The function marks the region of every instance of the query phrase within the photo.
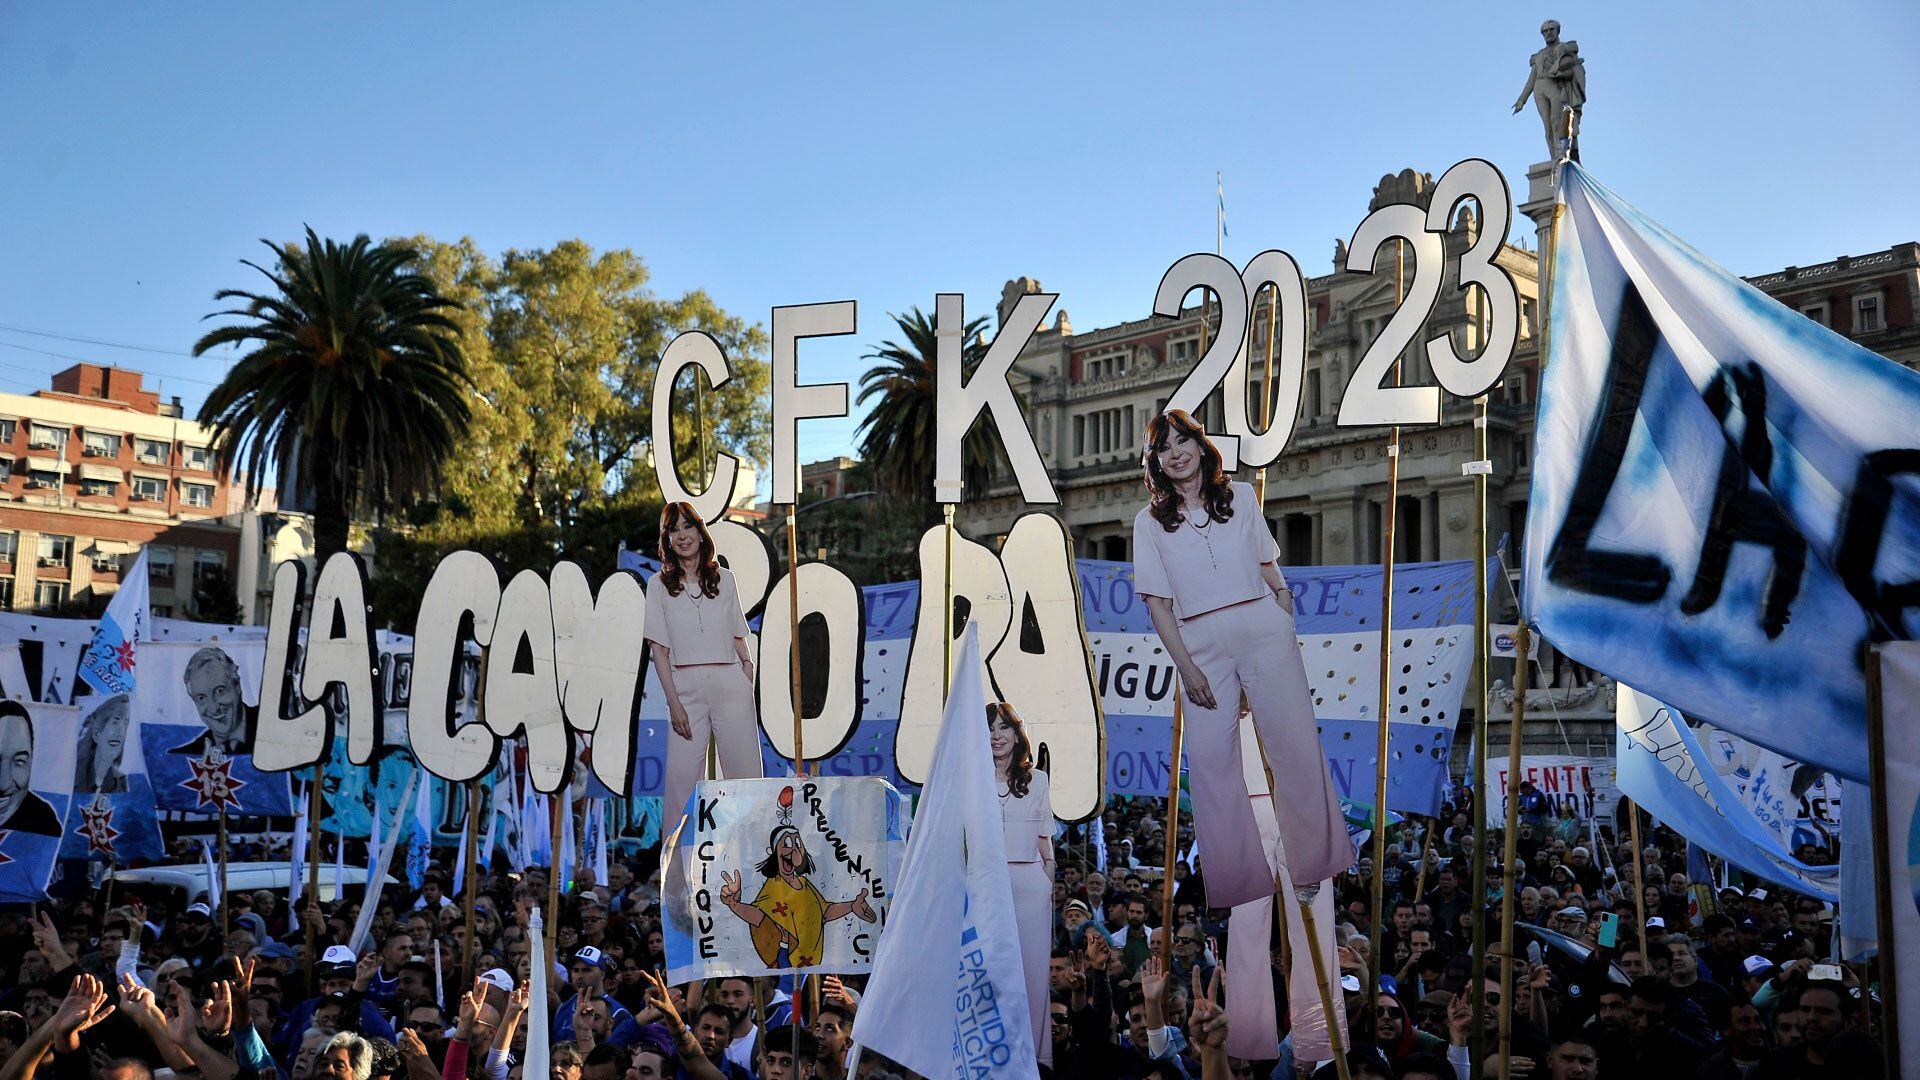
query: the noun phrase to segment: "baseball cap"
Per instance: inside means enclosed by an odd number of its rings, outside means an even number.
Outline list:
[[[1360,993],[1362,990],[1362,984],[1360,980],[1357,976],[1350,974],[1346,974],[1341,977],[1341,986],[1343,991],[1350,993]]]
[[[292,959],[295,955],[295,951],[283,943],[275,942],[269,942],[257,947],[255,951],[256,956],[268,959]]]
[[[357,964],[357,957],[351,949],[340,945],[334,945],[326,948],[321,959],[321,966],[341,966],[352,967]]]
[[[1750,976],[1760,975],[1774,968],[1774,962],[1763,956],[1756,955],[1747,957],[1743,964],[1744,972]]]
[[[187,907],[182,914],[182,918],[197,917],[210,919],[212,914],[209,906],[205,903],[195,902]]]
[[[481,979],[509,993],[514,990],[514,979],[502,968],[493,968],[482,974]]]
[[[586,963],[596,968],[604,969],[607,965],[603,953],[594,946],[583,946],[574,953],[572,959],[576,962]]]
[[[1555,913],[1557,917],[1573,918],[1584,920],[1588,918],[1587,912],[1583,908],[1576,906],[1570,905],[1561,909]]]
[[[1749,899],[1759,900],[1763,901],[1767,899],[1769,894],[1765,888],[1757,886],[1747,893]]]
[[[1650,929],[1657,928],[1664,929],[1666,925],[1664,918],[1659,916],[1655,916],[1648,919],[1646,925]]]
[[[1072,899],[1067,902],[1065,906],[1065,910],[1074,910],[1076,908],[1084,914],[1091,915],[1091,910],[1086,902],[1076,899]]]
[[[1758,931],[1760,927],[1757,921],[1751,918],[1743,918],[1740,923],[1738,929],[1744,931]]]

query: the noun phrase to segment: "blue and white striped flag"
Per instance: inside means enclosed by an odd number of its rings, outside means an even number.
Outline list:
[[[1796,759],[1857,780],[1868,774],[1863,647],[1870,641],[1915,637],[1915,569],[1920,563],[1920,376],[1793,311],[1714,264],[1570,163],[1560,169],[1549,344],[1540,402],[1524,565],[1527,603],[1547,639],[1571,657],[1682,711]]]

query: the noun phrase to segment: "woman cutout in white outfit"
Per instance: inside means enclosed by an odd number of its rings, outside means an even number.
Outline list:
[[[1209,907],[1231,907],[1272,894],[1274,883],[1243,780],[1238,729],[1239,708],[1243,693],[1275,782],[1275,803],[1292,879],[1302,887],[1333,877],[1353,863],[1353,853],[1325,760],[1294,626],[1293,597],[1277,565],[1278,551],[1251,485],[1227,480],[1219,453],[1200,426],[1185,411],[1171,410],[1148,421],[1144,466],[1150,502],[1134,519],[1135,591],[1145,598],[1154,627],[1177,669],[1187,704],[1184,731],[1196,830],[1201,848]]]
[[[694,784],[702,777],[709,741],[715,745],[723,776],[733,779],[763,776],[751,659],[746,640],[749,631],[730,571],[719,565],[711,537],[691,503],[669,503],[661,517],[659,547],[662,569],[647,587],[646,636],[651,645],[654,667],[668,703],[673,738],[669,737],[664,781],[663,836],[670,836],[678,826]]]
[[[1040,1064],[1052,1064],[1049,969],[1052,947],[1052,889],[1054,878],[1053,821],[1047,774],[1034,769],[1031,743],[1016,712],[1004,702],[993,702],[986,709],[1012,887],[1014,907],[1035,1046]]]

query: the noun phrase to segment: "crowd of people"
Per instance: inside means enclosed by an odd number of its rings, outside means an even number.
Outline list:
[[[288,900],[284,891],[230,892],[218,911],[197,900],[175,910],[163,891],[128,888],[0,918],[0,1080],[51,1076],[255,1078],[642,1078],[884,1080],[912,1075],[876,1054],[849,1055],[863,979],[826,977],[800,991],[798,1006],[771,980],[733,978],[686,986],[665,986],[656,850],[613,860],[605,883],[584,874],[561,894],[545,1001],[531,1001],[531,915],[548,902],[547,870],[496,865],[482,875],[470,923],[444,857],[417,890],[394,884],[375,896]],[[1686,875],[1685,840],[1647,821],[1640,866],[1646,892],[1635,902],[1631,850],[1612,842],[1617,830],[1564,819],[1527,819],[1517,830],[1516,934],[1507,1002],[1501,988],[1499,843],[1488,843],[1488,896],[1473,896],[1469,791],[1439,817],[1394,827],[1385,858],[1380,957],[1370,951],[1372,848],[1333,883],[1350,1077],[1467,1080],[1476,1047],[1497,1076],[1500,1016],[1510,1016],[1511,1076],[1590,1078],[1879,1077],[1874,991],[1860,969],[1831,962],[1831,908],[1758,881],[1704,890]],[[1214,1080],[1336,1074],[1334,1064],[1292,1060],[1284,954],[1273,952],[1278,1060],[1229,1058],[1223,992],[1228,912],[1208,905],[1205,860],[1179,858],[1193,844],[1185,815],[1169,839],[1160,800],[1124,799],[1057,837],[1049,972],[1052,1076],[1066,1080]],[[525,1061],[531,1009],[549,1016],[550,1061]],[[1161,925],[1161,875],[1170,841],[1176,854],[1171,928]],[[1470,944],[1476,919],[1489,922],[1488,962],[1476,972]],[[377,904],[362,950],[350,942],[364,902]],[[1482,980],[1484,1034],[1474,1039],[1472,983]],[[1171,930],[1170,959],[1160,962],[1161,935]]]

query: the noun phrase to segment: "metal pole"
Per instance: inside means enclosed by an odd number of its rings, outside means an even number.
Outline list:
[[[1398,461],[1400,449],[1400,428],[1393,426],[1388,447],[1387,486],[1384,510],[1381,560],[1383,571],[1381,605],[1379,679],[1372,848],[1373,854],[1369,933],[1370,953],[1375,969],[1381,966],[1387,807],[1388,766],[1390,755],[1389,719],[1392,688],[1394,552],[1397,510]],[[1404,291],[1404,241],[1395,240],[1395,304],[1401,303]],[[1376,976],[1365,988],[1366,1007],[1370,1012],[1377,1002],[1378,980]],[[1393,366],[1396,387],[1402,381],[1402,363],[1397,357]]]
[[[1499,1014],[1500,1076],[1505,1080],[1511,1075],[1509,1064],[1514,1007],[1513,990],[1513,963],[1514,891],[1516,879],[1518,799],[1510,792],[1506,801],[1501,920],[1502,964],[1500,978],[1502,1007]],[[1526,666],[1530,645],[1530,633],[1523,614],[1516,634],[1517,657],[1514,701],[1509,736],[1507,787],[1513,788],[1521,766],[1521,737],[1529,677]]]
[[[1182,689],[1176,676],[1174,683],[1174,708],[1171,732],[1171,752],[1169,763],[1168,800],[1166,819],[1164,874],[1162,885],[1161,938],[1158,950],[1162,971],[1171,972],[1171,949],[1173,929],[1174,869],[1178,851],[1178,825],[1180,777],[1184,716]]]
[[[1882,1008],[1881,1031],[1886,1063],[1900,1063],[1898,983],[1895,967],[1895,936],[1892,901],[1892,859],[1888,841],[1890,816],[1887,799],[1886,755],[1880,648],[1870,647],[1867,658],[1867,709],[1875,891],[1875,911],[1878,941],[1879,982]]]
[[[789,686],[791,701],[794,744],[794,764],[797,777],[806,777],[807,769],[802,730],[803,708],[798,634],[799,626],[799,602],[797,573],[798,567],[797,524],[798,502],[790,506],[787,518],[787,548],[789,571]]]
[[[951,694],[953,671],[953,630],[952,625],[954,605],[953,566],[953,555],[955,524],[955,504],[946,502],[943,506],[944,532],[944,587],[943,616],[941,632],[945,647],[943,651],[943,713],[945,697]]]

